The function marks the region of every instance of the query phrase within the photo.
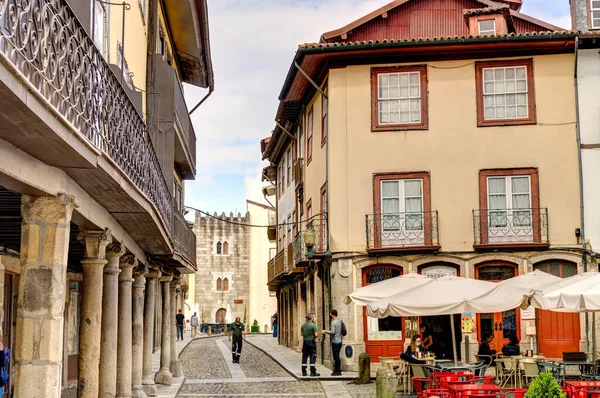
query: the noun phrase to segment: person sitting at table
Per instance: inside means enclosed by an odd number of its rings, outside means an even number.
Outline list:
[[[479,347],[478,353],[477,355],[485,357],[483,360],[488,366],[493,366],[494,362],[492,358],[496,355],[496,350],[492,350],[490,347],[490,344],[493,340],[493,334],[488,332],[483,334],[483,339]]]
[[[516,335],[513,335],[509,336],[509,343],[505,345],[502,349],[502,352],[504,356],[516,356],[520,355],[520,352],[519,341]]]
[[[414,335],[411,339],[411,343],[407,348],[405,352],[405,354],[409,357],[415,358],[416,359],[420,359],[419,356],[423,357],[426,354],[427,350],[422,347],[422,340],[420,336],[418,335]]]

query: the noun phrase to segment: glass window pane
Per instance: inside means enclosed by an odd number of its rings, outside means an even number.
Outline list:
[[[399,78],[398,74],[391,74],[389,77],[389,85],[392,86],[397,86],[399,82]]]
[[[408,74],[404,73],[402,74],[400,74],[400,85],[404,86],[408,86],[409,84],[409,79]]]
[[[485,82],[484,85],[484,92],[485,94],[489,94],[494,93],[494,87],[495,87],[493,82]]]
[[[600,1],[594,0],[592,2],[592,8],[595,9],[600,9]]]
[[[405,199],[405,212],[410,213],[418,213],[422,212],[422,200],[419,196],[419,198],[409,198]]]
[[[401,98],[405,98],[409,97],[409,87],[407,86],[401,86],[400,89],[400,96]]]
[[[517,195],[513,195],[512,206],[513,209],[526,209],[530,208],[530,198],[529,194],[515,194]]]
[[[515,68],[516,72],[516,77],[519,79],[525,79],[526,77],[526,67],[524,66],[520,67],[517,67]]]
[[[420,74],[419,72],[412,72],[414,73],[410,73],[410,84],[413,85],[417,85],[419,84],[419,80]]]
[[[507,208],[506,203],[506,196],[504,195],[490,195],[489,198],[489,208],[492,210],[503,210]]]
[[[404,188],[405,196],[421,196],[421,180],[405,180],[404,183]]]
[[[503,81],[505,77],[505,72],[503,68],[495,68],[494,71],[495,80],[498,81]]]
[[[525,106],[518,106],[517,111],[517,117],[527,117],[528,115],[528,108]]]
[[[382,204],[382,214],[399,213],[400,211],[400,200],[398,199],[383,199]]]
[[[490,177],[492,178],[488,178],[488,192],[491,194],[502,194],[506,193],[506,186],[505,177]]]
[[[513,193],[529,193],[529,177],[513,177],[511,183],[512,188],[511,188]]]
[[[515,79],[515,68],[506,68],[505,72],[506,74],[506,79],[508,80]]]
[[[494,79],[494,73],[493,69],[484,69],[483,72],[484,81],[493,81]]]
[[[382,184],[382,197],[384,198],[395,197],[395,198],[399,197],[399,181],[383,181]]]

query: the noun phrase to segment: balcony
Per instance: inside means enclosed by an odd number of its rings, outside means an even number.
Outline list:
[[[304,272],[304,268],[297,265],[296,257],[295,252],[296,252],[295,247],[295,242],[288,244],[287,253],[287,273],[288,275],[292,275]]]
[[[268,225],[267,232],[268,238],[270,242],[275,242],[277,238],[276,239],[277,231],[277,215],[275,211],[269,211],[268,214]]]
[[[547,208],[529,209],[487,210],[473,210],[474,248],[480,250],[515,249],[526,249],[545,248],[549,247],[548,222],[548,212]]]
[[[177,261],[181,263],[186,262],[196,271],[197,270],[196,255],[196,236],[193,231],[192,228],[183,215],[178,210],[174,210],[173,231],[173,239],[175,256],[179,256],[185,261]]]
[[[328,240],[327,219],[326,215],[317,215],[308,223],[308,227],[312,227],[316,234],[315,245],[313,248],[313,254],[325,254],[329,249],[328,244]],[[306,254],[307,250],[304,240],[303,231],[296,234],[294,242],[294,267],[299,268],[304,268],[309,266],[309,260]]]
[[[196,139],[194,130],[190,119],[179,79],[174,69],[164,60],[162,55],[156,54],[154,58],[155,71],[154,78],[154,91],[161,95],[157,97],[149,97],[150,107],[149,115],[157,111],[161,123],[148,125],[153,135],[157,135],[157,130],[160,130],[160,136],[155,137],[157,142],[173,143],[156,149],[160,161],[164,168],[165,176],[168,182],[171,178],[173,162],[183,179],[194,179],[196,167]]]
[[[169,237],[172,233],[173,211],[172,198],[142,116],[138,113],[116,75],[110,68],[65,0],[41,1],[18,1],[0,8],[0,91],[4,111],[0,118],[0,138],[46,164],[61,169],[112,215],[142,248],[151,254],[172,254],[172,249]]]
[[[411,252],[437,251],[440,249],[438,223],[438,214],[436,210],[431,212],[407,213],[396,213],[376,214],[366,215],[366,228],[367,250],[370,253]]]

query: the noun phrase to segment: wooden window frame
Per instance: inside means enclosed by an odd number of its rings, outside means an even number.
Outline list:
[[[229,255],[229,249],[228,251],[229,245],[227,241],[224,241],[223,245],[222,246],[222,251],[223,255]]]
[[[321,147],[322,149],[327,140],[328,130],[328,111],[329,103],[328,99],[321,95]],[[323,86],[322,90],[328,97],[328,82],[326,81]],[[327,104],[327,106],[324,105]]]
[[[221,290],[225,291],[229,291],[229,283],[228,278],[224,278],[222,281],[222,285],[223,289]]]
[[[492,17],[484,18],[478,18],[477,21],[477,25],[478,35],[481,35],[480,23],[482,22],[493,21],[494,23],[494,31],[492,35],[496,35],[497,29],[496,23],[496,19],[493,15]]]
[[[592,2],[595,0],[589,0],[589,5],[588,22],[589,30],[595,30],[593,31],[600,30],[600,25],[598,26],[593,26],[593,20],[594,20],[593,16],[593,12],[596,11],[600,11],[600,9],[592,8]]]
[[[311,163],[312,157],[314,137],[314,118],[313,109],[312,106],[307,115],[307,126],[306,141],[306,145],[307,167]],[[310,130],[310,136],[308,133]]]
[[[412,130],[427,130],[429,121],[428,116],[428,86],[427,65],[413,65],[409,66],[399,66],[391,67],[371,68],[371,132],[397,131]],[[407,73],[410,72],[420,72],[421,116],[421,123],[379,124],[379,112],[378,105],[379,101],[378,92],[378,77],[380,74],[393,73]]]
[[[540,209],[539,173],[537,168],[512,168],[510,169],[484,169],[479,171],[479,206],[480,214],[487,214],[488,210],[488,190],[487,183],[488,177],[492,177],[497,176],[501,177],[520,176],[529,176],[530,180],[531,206],[532,209]],[[541,221],[539,211],[532,211],[533,237],[533,242],[524,243],[522,242],[509,242],[500,244],[492,243],[490,244],[488,240],[488,226],[487,217],[480,216],[480,244],[474,246],[475,248],[504,247],[547,247],[550,245],[542,242],[541,235]]]
[[[216,284],[216,290],[218,291],[222,291],[222,279],[220,278],[218,278]]]
[[[527,125],[533,125],[537,123],[534,76],[533,61],[530,57],[529,59],[524,59],[497,61],[483,61],[475,63],[476,77],[476,93],[477,115],[477,127],[502,126]],[[526,70],[528,94],[528,118],[499,119],[487,120],[486,121],[484,111],[483,78],[483,69],[490,68],[525,66]]]
[[[377,173],[373,175],[373,209],[375,217],[382,214],[381,203],[381,182],[388,180],[397,180],[422,179],[422,186],[423,214],[431,214],[431,181],[429,172],[423,171],[421,172],[403,172]],[[432,233],[431,228],[431,223],[424,220],[423,224],[425,240],[423,246],[408,246],[404,248],[381,248],[381,239],[380,234],[381,228],[380,221],[375,220],[374,249],[368,250],[374,252],[379,251],[402,250],[420,250],[427,249],[436,250],[441,247],[437,245],[433,245]]]

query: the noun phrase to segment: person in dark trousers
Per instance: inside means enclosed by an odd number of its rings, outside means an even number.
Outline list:
[[[235,322],[231,324],[229,329],[228,336],[230,342],[232,342],[232,363],[239,363],[240,357],[241,355],[243,342],[246,338],[246,333],[244,324],[241,321],[240,317],[236,317]]]
[[[321,375],[316,372],[316,343],[315,339],[320,335],[314,322],[316,316],[312,313],[306,314],[306,322],[301,327],[301,332],[303,337],[302,356],[302,375],[307,377],[307,359],[310,359],[310,367],[311,371],[310,376],[317,377]]]
[[[330,313],[331,321],[331,330],[323,330],[322,333],[325,334],[329,334],[331,337],[331,345],[334,362],[334,370],[332,376],[342,376],[341,367],[340,353],[342,346],[342,341],[343,337],[342,332],[342,321],[338,319],[338,315],[337,310],[333,309]]]
[[[272,322],[273,337],[275,337],[275,339],[278,335],[278,315],[276,311],[271,318]]]
[[[182,340],[183,340],[184,322],[185,318],[183,314],[181,308],[176,316],[177,337],[177,341]]]
[[[477,355],[488,357],[492,357],[496,356],[496,350],[492,350],[490,347],[490,344],[493,340],[493,334],[488,332],[483,334],[483,338],[482,342],[479,347],[478,353]],[[484,362],[489,366],[493,366],[494,362],[492,358],[484,358]]]

